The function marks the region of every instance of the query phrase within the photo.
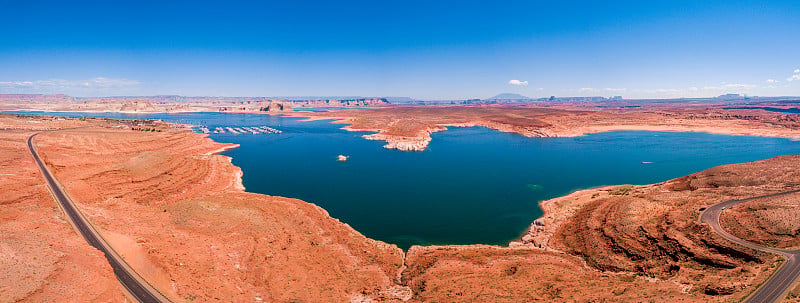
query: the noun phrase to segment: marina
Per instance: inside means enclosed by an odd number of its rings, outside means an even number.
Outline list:
[[[382,148],[383,142],[363,139],[367,132],[341,130],[341,125],[322,120],[305,122],[303,118],[265,115],[204,113],[130,115],[114,113],[70,113],[46,112],[50,115],[194,122],[194,131],[201,133],[200,127],[209,128],[210,138],[218,142],[239,144],[241,146],[222,152],[243,171],[242,182],[248,192],[301,199],[316,204],[365,235],[407,249],[413,245],[442,244],[481,244],[504,245],[519,237],[542,212],[537,202],[562,196],[576,190],[612,184],[647,184],[661,182],[719,165],[759,160],[779,155],[800,153],[800,144],[789,139],[765,137],[719,135],[703,133],[628,131],[598,133],[578,137],[530,138],[479,127],[453,127],[445,131],[433,133],[429,148],[421,152],[404,152]],[[247,129],[263,134],[291,133],[291,136],[252,135]],[[394,219],[398,216],[414,221],[413,225]],[[46,114],[42,112],[16,112],[22,114]]]
[[[242,126],[238,127],[224,126],[214,127],[212,132],[211,128],[207,126],[196,126],[197,131],[206,134],[223,134],[228,133],[236,135],[241,134],[250,134],[254,135],[265,134],[279,134],[283,133],[283,131],[267,126]]]

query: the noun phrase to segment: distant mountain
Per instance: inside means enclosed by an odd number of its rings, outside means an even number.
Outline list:
[[[342,100],[361,99],[366,98],[361,96],[277,96],[272,98],[288,100],[292,101],[307,100]]]
[[[723,94],[725,95],[720,95],[716,97],[713,98],[715,99],[725,101],[744,100],[749,99],[749,98],[743,95],[737,94]]]
[[[502,93],[495,96],[485,99],[486,100],[531,100],[532,98],[518,94],[512,93]]]
[[[47,102],[72,101],[75,101],[75,98],[67,95],[61,94],[0,94],[0,101],[13,103],[18,102],[46,103]]]

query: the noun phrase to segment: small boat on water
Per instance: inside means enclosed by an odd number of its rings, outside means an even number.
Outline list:
[[[343,162],[348,160],[349,156],[342,155],[338,155],[337,160],[338,161]]]

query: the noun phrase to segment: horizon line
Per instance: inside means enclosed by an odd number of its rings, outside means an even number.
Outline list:
[[[800,96],[785,95],[761,96],[732,93],[713,96],[701,97],[647,98],[626,98],[621,95],[616,95],[608,97],[600,95],[586,96],[559,96],[555,95],[539,97],[530,97],[519,94],[515,94],[525,98],[502,99],[493,97],[506,93],[502,93],[486,98],[473,97],[469,98],[437,99],[421,99],[405,96],[366,96],[354,95],[306,96],[300,95],[278,96],[240,96],[208,95],[155,94],[151,95],[118,95],[96,96],[79,96],[62,93],[0,93],[0,97],[7,96],[63,96],[80,99],[111,98],[141,98],[164,97],[203,98],[264,98],[290,100],[330,100],[353,99],[381,99],[398,98],[411,99],[408,101],[421,101],[425,102],[438,101],[454,101],[479,100],[537,100],[553,98],[557,99],[576,98],[602,98],[615,101],[620,100],[632,101],[641,100],[694,100],[717,99],[726,96],[735,97],[739,97],[743,99],[755,99],[762,98],[777,99],[781,98],[796,99],[800,99]]]

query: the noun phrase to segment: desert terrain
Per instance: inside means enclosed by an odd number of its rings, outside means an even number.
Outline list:
[[[724,228],[732,234],[742,239],[769,247],[784,248],[795,248],[800,247],[800,223],[797,219],[800,215],[800,194],[793,194],[785,196],[766,198],[735,206],[723,213],[720,220]]]
[[[602,109],[595,105],[540,104],[519,106],[499,105],[469,106],[398,106],[364,110],[345,110],[317,113],[290,113],[291,115],[321,119],[338,119],[337,123],[345,124],[347,130],[375,132],[364,137],[368,139],[387,141],[385,148],[412,151],[424,150],[431,141],[431,133],[445,130],[449,127],[470,126],[481,126],[505,132],[515,133],[529,137],[554,137],[577,136],[593,133],[622,130],[633,130],[703,132],[722,134],[800,138],[800,117],[755,109],[725,109],[708,105],[698,106],[655,105],[644,108],[624,108]]]
[[[87,121],[58,119],[46,117],[17,118],[3,115],[0,119],[0,193],[0,302],[55,302],[62,301],[125,302],[126,298],[103,254],[90,246],[80,235],[75,232],[49,193],[38,168],[34,163],[25,143],[28,136],[37,131],[64,128],[84,127],[89,125]]]
[[[241,172],[227,157],[210,154],[228,147],[199,135],[163,128],[163,132],[142,132],[101,128],[42,133],[35,139],[41,155],[70,194],[114,248],[151,284],[175,301],[307,301],[346,301],[355,294],[365,293],[377,296],[404,296],[404,290],[395,286],[396,271],[402,265],[402,252],[394,246],[365,238],[348,226],[331,218],[319,207],[298,200],[245,193],[241,185]]]
[[[241,170],[216,152],[230,147],[178,126],[158,122],[37,118],[2,115],[5,155],[3,170],[15,177],[3,179],[4,192],[14,192],[3,196],[3,243],[5,283],[19,283],[27,286],[3,285],[1,294],[12,301],[67,296],[96,301],[125,300],[100,252],[92,249],[69,227],[49,195],[23,142],[34,130],[63,128],[41,133],[34,141],[41,156],[86,216],[130,265],[154,286],[175,302],[242,301],[287,302],[470,302],[491,300],[500,302],[545,301],[644,301],[729,302],[743,299],[777,267],[779,258],[730,243],[696,220],[702,208],[724,201],[799,188],[798,156],[784,156],[757,162],[722,166],[666,182],[643,186],[615,186],[585,190],[541,203],[544,213],[519,240],[504,246],[477,245],[413,247],[406,253],[393,245],[369,239],[315,205],[294,199],[248,193],[241,187]],[[735,220],[769,221],[783,219],[744,211],[727,213]],[[789,237],[765,228],[763,238],[769,240],[773,232],[780,243],[793,244]],[[779,133],[789,127],[760,122],[756,125]],[[159,131],[136,131],[134,126],[143,123]],[[67,279],[74,275],[92,275],[86,279]],[[768,205],[781,208],[780,200]]]
[[[295,108],[312,107],[334,107],[353,108],[386,106],[388,102],[381,98],[327,99],[291,100],[261,97],[199,97],[165,96],[116,97],[78,98],[61,94],[0,94],[0,111],[23,111],[110,112],[136,114],[159,113],[214,112],[244,113],[271,112],[284,112],[291,111]]]

